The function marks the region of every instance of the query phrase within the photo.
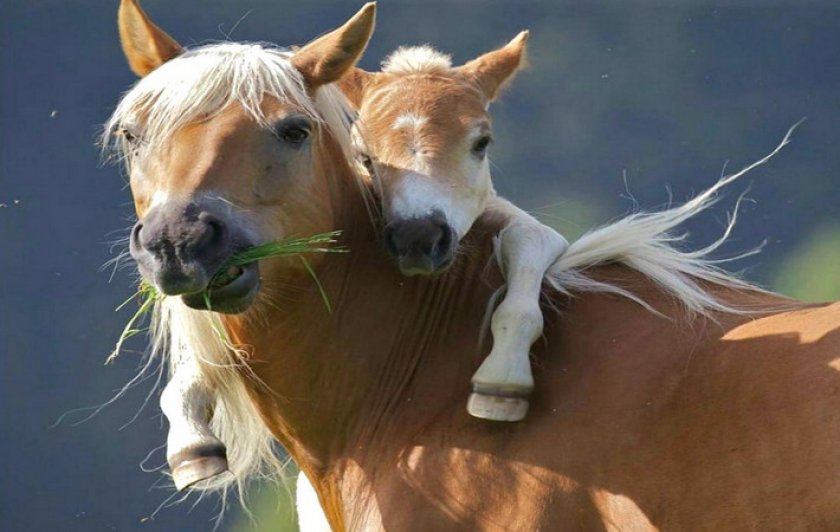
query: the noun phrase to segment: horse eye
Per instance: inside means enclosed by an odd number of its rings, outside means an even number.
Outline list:
[[[492,137],[489,135],[483,135],[475,141],[472,149],[473,153],[481,158],[485,156],[487,149],[492,141]]]
[[[128,143],[131,144],[135,144],[137,140],[137,136],[133,133],[126,127],[122,127],[118,130],[118,134]]]
[[[302,144],[309,136],[309,131],[303,127],[295,126],[282,128],[276,132],[278,138],[291,145],[298,146]]]
[[[362,164],[371,176],[375,174],[373,162],[370,156],[364,153],[359,153],[359,159]]]

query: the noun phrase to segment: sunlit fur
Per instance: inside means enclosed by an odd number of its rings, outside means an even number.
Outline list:
[[[294,103],[330,128],[346,153],[350,153],[348,111],[338,90],[330,86],[321,87],[314,102],[303,88],[300,76],[290,65],[287,52],[259,45],[225,43],[192,50],[164,65],[139,82],[123,99],[106,128],[106,144],[118,128],[142,122],[143,149],[152,150],[163,145],[178,129],[206,114],[216,113],[228,105],[241,105],[261,121],[258,99],[263,92]],[[615,293],[639,301],[638,297],[627,290],[587,277],[587,267],[606,262],[622,263],[647,275],[690,310],[702,314],[720,311],[739,312],[703,288],[702,282],[728,287],[747,288],[748,284],[722,273],[708,257],[724,239],[695,253],[675,250],[673,231],[679,224],[701,212],[713,203],[715,193],[745,172],[740,172],[722,180],[710,189],[684,205],[657,213],[637,213],[588,234],[575,242],[551,271],[550,280],[558,290],[571,293],[587,291]],[[234,474],[197,487],[201,489],[225,489],[235,483],[240,486],[252,476],[280,472],[282,464],[272,449],[274,439],[262,422],[245,391],[244,379],[248,378],[239,352],[224,340],[219,315],[187,309],[177,298],[167,298],[155,308],[152,356],[167,358],[169,346],[195,353],[207,378],[217,387],[217,400],[212,429],[227,446],[230,469]]]

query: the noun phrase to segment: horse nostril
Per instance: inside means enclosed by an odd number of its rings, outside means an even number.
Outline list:
[[[141,238],[141,232],[143,228],[143,224],[139,222],[134,225],[131,232],[130,239],[131,244],[137,249],[143,249],[143,244]]]
[[[204,247],[211,248],[223,247],[226,240],[228,231],[224,222],[215,216],[206,212],[199,214],[199,221],[205,224],[205,229],[201,238],[196,247],[200,248]]]
[[[210,241],[211,245],[215,245],[224,241],[226,233],[226,229],[224,224],[219,221],[212,221],[208,223],[210,231],[211,237]]]

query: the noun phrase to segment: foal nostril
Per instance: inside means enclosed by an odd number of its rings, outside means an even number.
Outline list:
[[[384,232],[383,236],[386,249],[392,256],[399,256],[400,254],[396,239],[396,232],[393,226],[389,224],[384,228]]]
[[[437,228],[440,234],[436,238],[432,247],[432,255],[436,258],[441,258],[446,256],[449,252],[453,240],[452,236],[452,232],[447,224],[439,224]]]
[[[445,220],[435,216],[421,217],[404,220],[396,220],[388,224],[383,230],[384,247],[397,260],[402,272],[407,275],[430,274],[448,265],[451,261],[457,240],[457,235]]]

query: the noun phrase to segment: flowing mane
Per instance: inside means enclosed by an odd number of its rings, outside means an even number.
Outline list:
[[[142,121],[144,128],[139,134],[144,146],[163,146],[181,127],[238,103],[259,123],[267,123],[259,107],[265,95],[296,103],[304,113],[325,125],[348,155],[350,151],[350,111],[342,94],[333,84],[319,88],[314,99],[308,95],[301,76],[289,62],[290,52],[261,44],[221,43],[194,48],[171,60],[138,82],[123,98],[105,127],[103,143],[116,148],[130,164],[131,154],[126,144],[115,135],[120,129],[135,127]],[[625,288],[591,278],[586,269],[605,263],[619,263],[642,274],[683,304],[687,312],[707,316],[720,312],[739,313],[744,311],[716,298],[703,284],[750,290],[759,289],[722,271],[709,256],[726,240],[734,222],[734,217],[721,238],[709,246],[695,251],[681,251],[673,245],[683,238],[672,231],[713,204],[719,191],[756,166],[764,163],[789,141],[790,131],[779,146],[766,157],[735,174],[726,177],[685,204],[658,212],[639,212],[592,231],[575,241],[550,271],[549,283],[558,291],[570,295],[582,292],[607,292],[629,298],[654,311],[645,301]],[[249,477],[280,475],[284,465],[275,452],[275,441],[246,393],[243,357],[247,356],[226,341],[220,314],[186,308],[176,296],[157,302],[152,325],[151,357],[171,362],[170,351],[190,352],[199,360],[203,372],[219,391],[211,428],[226,443],[230,474],[197,486],[205,490],[242,488]],[[387,72],[430,72],[451,67],[450,58],[428,47],[401,48],[382,63]]]

